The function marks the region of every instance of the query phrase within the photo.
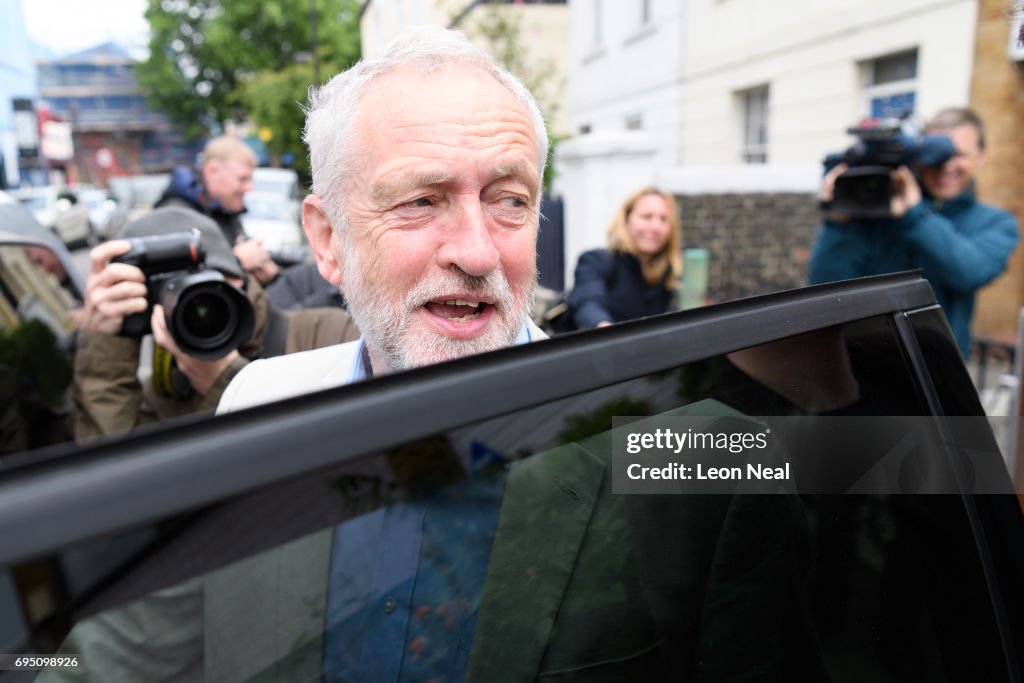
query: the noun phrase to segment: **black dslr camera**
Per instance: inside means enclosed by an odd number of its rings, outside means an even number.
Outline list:
[[[917,165],[940,167],[957,152],[952,141],[947,135],[931,135],[919,137],[903,119],[895,118],[864,119],[858,125],[847,129],[848,133],[857,137],[859,141],[843,152],[830,154],[823,160],[826,173],[840,163],[846,163],[849,168],[836,178],[832,200],[824,206],[825,210],[854,218],[877,219],[889,217],[893,194],[892,171],[904,164],[912,169]]]
[[[181,350],[196,358],[210,360],[224,357],[252,335],[254,323],[254,311],[246,295],[226,281],[221,272],[205,268],[205,254],[198,231],[130,239],[131,250],[111,260],[139,267],[145,275],[149,307],[147,312],[126,316],[120,334],[137,338],[149,333],[153,305],[163,305],[168,330]]]

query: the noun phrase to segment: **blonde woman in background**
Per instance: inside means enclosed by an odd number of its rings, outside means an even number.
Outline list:
[[[682,238],[676,202],[672,196],[653,187],[646,187],[632,194],[617,211],[608,229],[608,248],[589,251],[581,255],[576,266],[574,288],[569,298],[575,327],[579,329],[599,327],[631,319],[664,313],[671,309],[682,273]]]

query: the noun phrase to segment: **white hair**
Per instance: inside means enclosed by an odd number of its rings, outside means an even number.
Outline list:
[[[525,106],[532,120],[537,143],[538,177],[542,177],[548,150],[548,140],[543,116],[533,96],[518,79],[498,64],[491,55],[471,43],[461,32],[433,26],[420,26],[406,31],[391,42],[380,58],[362,61],[334,77],[322,87],[311,86],[303,139],[309,150],[313,192],[321,198],[328,216],[345,239],[343,202],[346,181],[352,170],[351,160],[355,149],[353,138],[354,126],[362,96],[375,80],[402,67],[414,66],[426,74],[453,65],[462,65],[478,68],[495,78]]]

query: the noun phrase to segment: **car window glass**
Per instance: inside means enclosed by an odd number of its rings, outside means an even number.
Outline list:
[[[70,421],[71,355],[75,311],[80,305],[68,283],[65,267],[48,248],[36,245],[0,245],[0,399],[3,427],[0,431],[0,455],[6,455],[65,441],[71,438]]]
[[[921,350],[921,358],[929,370],[944,412],[949,415],[965,415],[978,414],[982,411],[977,390],[955,350],[943,343],[949,330],[948,323],[940,309],[936,308],[915,313],[909,317],[915,333],[915,339]]]
[[[346,681],[357,674],[425,680],[434,675],[490,680],[541,676],[571,680],[668,680],[686,676],[731,681],[757,671],[782,680],[999,680],[1006,677],[977,545],[963,502],[958,496],[810,495],[612,495],[608,474],[608,438],[614,416],[652,416],[700,405],[745,415],[924,415],[928,407],[887,318],[876,318],[718,356],[402,443],[354,462],[285,482],[156,525],[128,540],[103,541],[121,548],[120,561],[76,596],[67,554],[11,568],[33,642],[63,641],[63,652],[79,654],[108,681],[161,677],[245,681],[255,676]]]

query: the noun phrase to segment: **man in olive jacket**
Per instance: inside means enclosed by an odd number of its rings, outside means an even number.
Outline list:
[[[236,349],[218,360],[199,360],[179,350],[166,329],[162,309],[156,305],[151,320],[155,342],[174,356],[174,367],[171,371],[186,379],[172,397],[156,392],[152,378],[153,345],[150,340],[120,335],[125,315],[147,311],[145,276],[139,268],[109,260],[129,250],[127,240],[114,240],[93,249],[74,367],[75,437],[80,442],[99,436],[124,431],[145,423],[198,412],[212,412],[231,379],[252,360],[312,349],[358,338],[358,330],[347,313],[339,309],[322,308],[283,312],[270,304],[258,282],[245,275],[213,220],[193,211],[177,207],[159,208],[127,225],[121,237],[132,238],[199,229],[206,254],[206,265],[238,284],[245,282],[245,293],[254,310],[253,334]]]
[[[704,680],[737,680],[758,671],[778,680],[810,680],[806,659],[792,655],[792,643],[807,647],[798,601],[800,575],[786,502],[736,496],[705,505],[700,496],[678,496],[678,502],[612,495],[608,442],[598,437],[487,470],[434,494],[396,503],[291,541],[78,623],[61,651],[77,653],[102,680],[311,681],[477,680],[678,680],[696,670]],[[252,363],[233,380],[218,409],[225,411],[543,338],[527,317],[536,274],[536,241],[546,136],[537,104],[522,85],[458,33],[423,26],[396,39],[381,59],[362,62],[312,95],[305,134],[313,159],[315,192],[304,204],[304,226],[325,280],[342,285],[363,335],[358,342]],[[433,440],[414,454],[425,470],[455,449]],[[391,460],[381,481],[404,476]],[[345,509],[332,484],[330,511]],[[46,682],[73,675],[55,670],[43,673]],[[753,578],[773,589],[752,595]],[[674,533],[665,539],[657,526],[667,520]],[[345,120],[351,137],[338,142]],[[758,633],[756,644],[736,633]],[[351,170],[339,183],[335,170]]]

